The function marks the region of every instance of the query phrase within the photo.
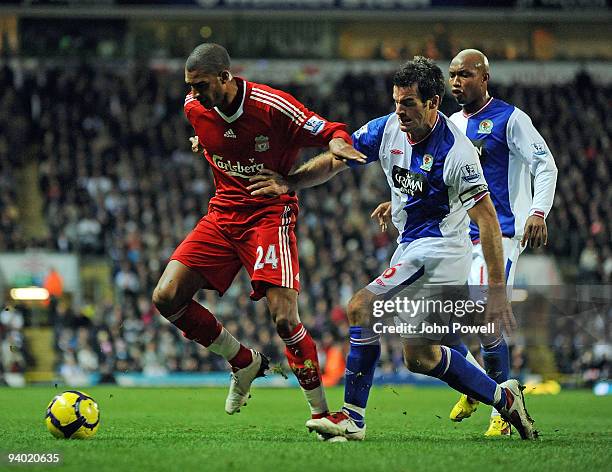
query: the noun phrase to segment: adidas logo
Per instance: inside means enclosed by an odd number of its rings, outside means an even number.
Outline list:
[[[238,138],[232,129],[228,129],[224,134],[224,137],[229,138]]]

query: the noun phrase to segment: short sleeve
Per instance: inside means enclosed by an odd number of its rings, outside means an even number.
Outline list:
[[[262,88],[263,86],[253,87],[251,94],[257,100],[270,105],[270,111],[273,116],[272,123],[292,145],[299,148],[304,147],[319,147],[327,145],[333,138],[341,138],[350,144],[350,138],[345,123],[331,122],[310,110],[298,100],[290,94],[280,90],[269,88]]]
[[[443,177],[446,185],[454,189],[463,207],[468,210],[472,207],[489,192],[487,183],[484,177],[483,171],[476,150],[472,144],[466,139],[455,144],[451,149],[445,161]]]
[[[184,103],[184,112],[187,119],[191,122],[192,122],[192,112],[200,105],[197,99],[194,98],[191,92],[189,92],[186,96]]]
[[[391,115],[387,115],[370,121],[364,125],[352,134],[353,147],[368,157],[366,163],[370,163],[379,160],[381,143],[386,125]],[[347,164],[351,167],[364,164],[359,164],[355,162],[351,162]]]

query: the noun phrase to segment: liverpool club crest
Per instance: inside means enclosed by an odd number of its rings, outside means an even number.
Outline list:
[[[264,152],[268,150],[270,146],[269,143],[269,138],[266,136],[260,135],[255,138],[255,151],[258,152]]]

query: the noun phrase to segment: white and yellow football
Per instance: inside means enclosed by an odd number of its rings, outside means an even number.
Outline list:
[[[87,439],[93,437],[96,433],[98,429],[100,421],[100,411],[98,406],[94,399],[85,393],[77,391],[67,391],[54,397],[49,404],[46,411],[45,423],[48,429],[55,437],[67,439],[73,438],[78,439]]]

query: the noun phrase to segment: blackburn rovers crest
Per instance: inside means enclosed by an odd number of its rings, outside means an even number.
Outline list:
[[[422,164],[420,168],[428,173],[431,169],[433,165],[434,160],[432,155],[428,154],[424,154]]]
[[[493,123],[491,120],[485,119],[480,122],[478,130],[478,133],[483,134],[490,134],[492,131],[493,127]]]
[[[270,146],[269,143],[269,138],[266,136],[260,135],[255,138],[255,151],[258,152],[264,152],[268,150]]]

